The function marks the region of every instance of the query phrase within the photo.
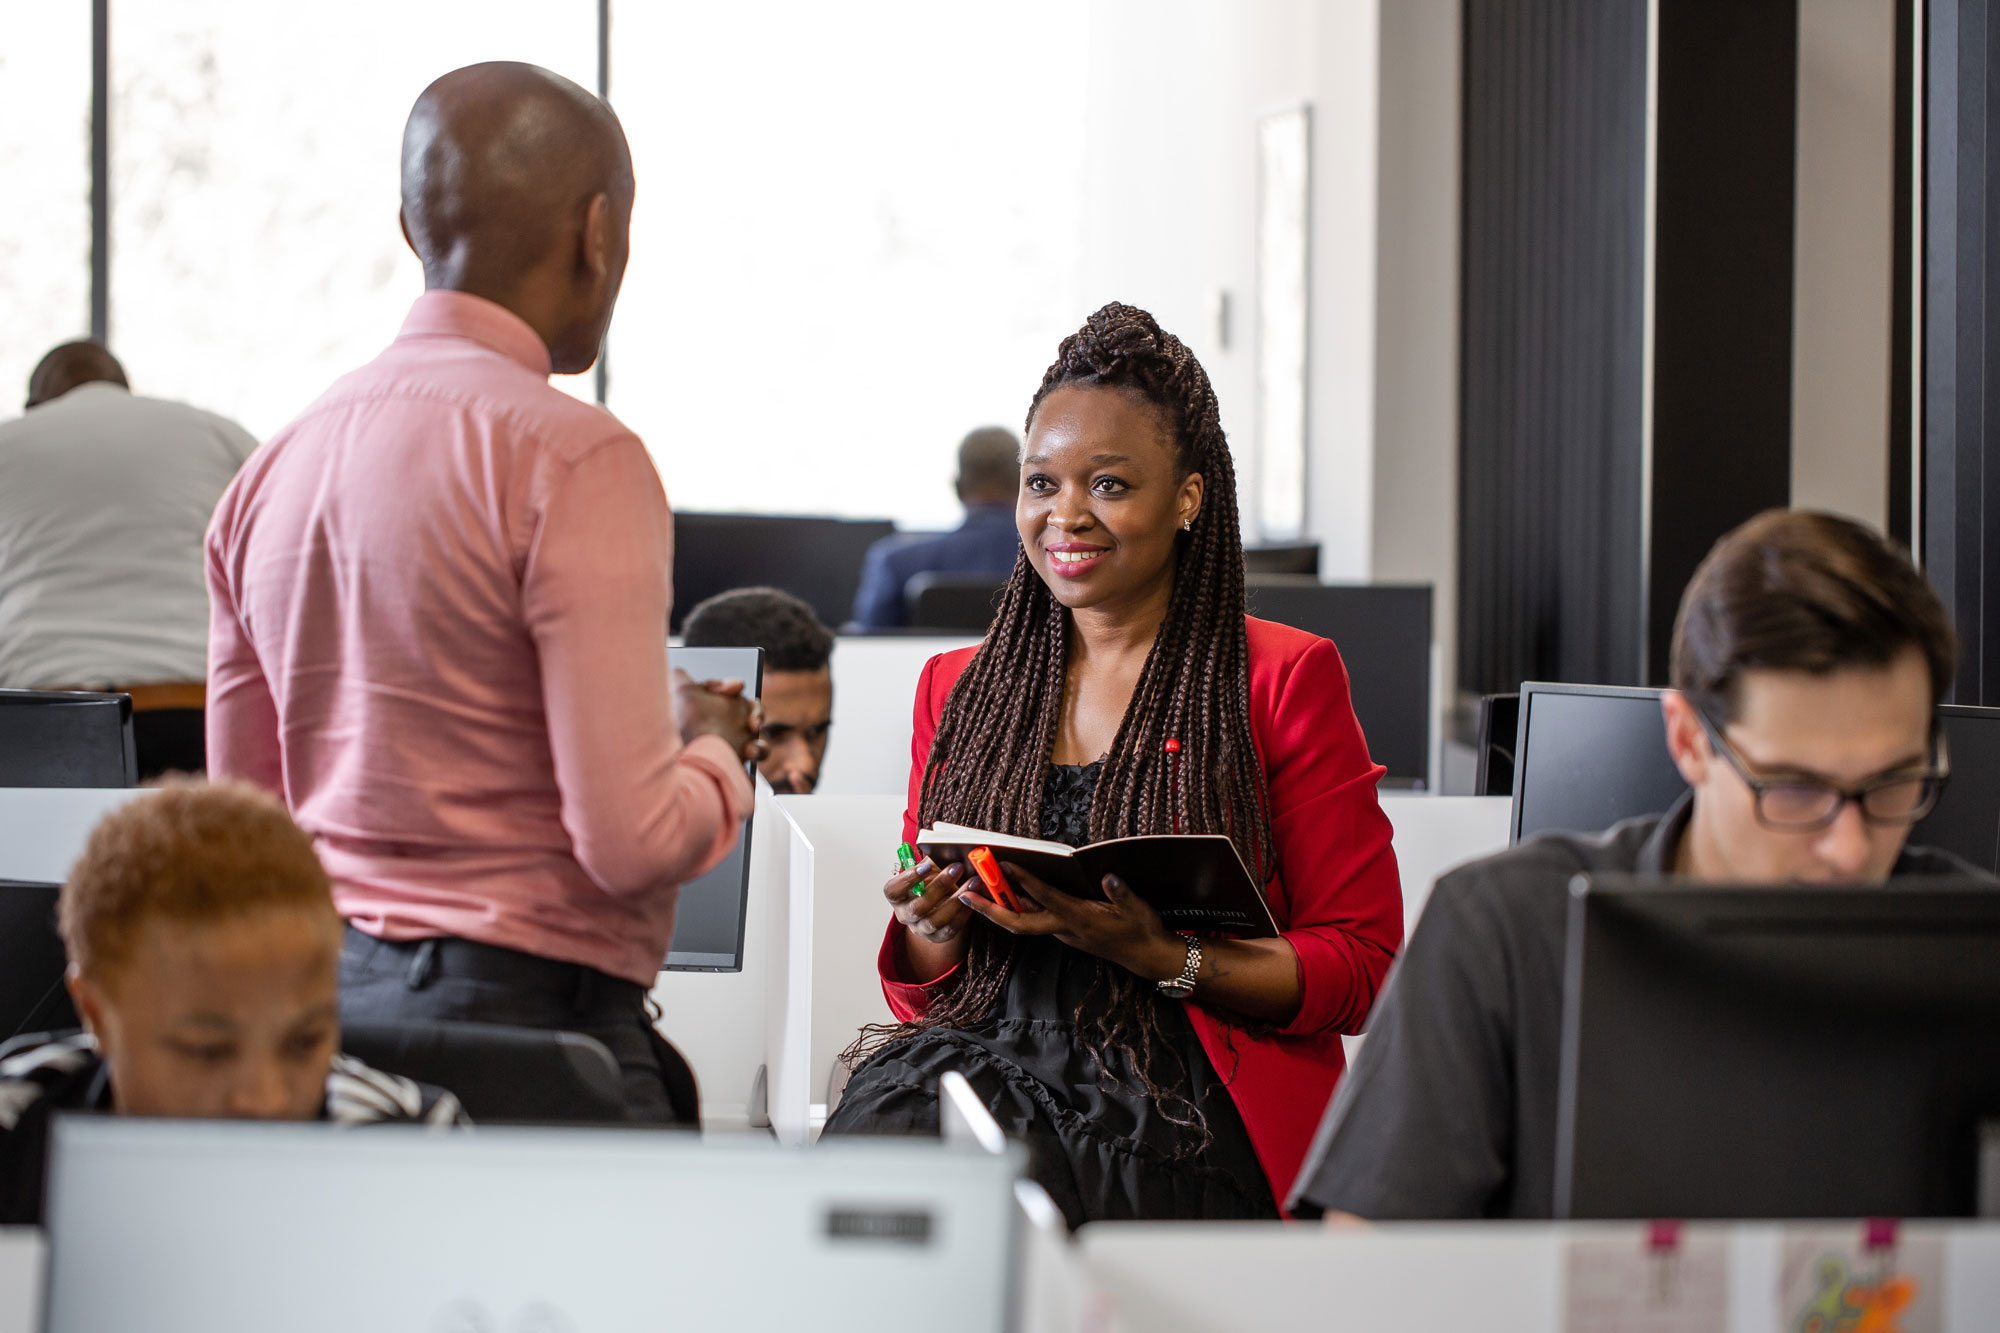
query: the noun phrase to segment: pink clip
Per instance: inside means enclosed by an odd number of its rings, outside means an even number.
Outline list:
[[[1872,1252],[1890,1250],[1896,1248],[1900,1222],[1893,1218],[1873,1218],[1866,1221],[1864,1232],[1863,1249]]]
[[[1679,1220],[1654,1220],[1649,1223],[1646,1236],[1647,1251],[1657,1254],[1675,1251],[1680,1247],[1684,1223]]]

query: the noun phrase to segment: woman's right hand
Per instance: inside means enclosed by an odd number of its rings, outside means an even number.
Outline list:
[[[927,857],[911,870],[895,873],[885,882],[884,891],[898,921],[906,927],[907,961],[916,980],[929,982],[961,961],[966,947],[965,932],[974,913],[957,899],[957,893],[969,876],[969,867],[962,861],[940,869]]]

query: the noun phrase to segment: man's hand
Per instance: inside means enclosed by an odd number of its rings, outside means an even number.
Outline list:
[[[725,741],[745,763],[759,763],[764,756],[765,746],[758,736],[762,726],[761,708],[755,701],[744,697],[744,682],[737,680],[696,682],[677,667],[674,671],[675,706],[684,741],[691,742],[702,735],[714,735]]]

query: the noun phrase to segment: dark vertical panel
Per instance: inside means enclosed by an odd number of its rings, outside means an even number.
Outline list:
[[[1797,0],[1658,0],[1651,552],[1647,580],[1647,652],[1650,683],[1664,683],[1674,615],[1689,576],[1719,536],[1763,509],[1790,503],[1798,31]]]
[[[110,260],[109,77],[109,0],[93,0],[91,217],[92,221],[91,275],[91,336],[100,342],[108,342]]]
[[[1986,406],[2000,356],[2000,340],[1989,332],[2000,309],[2000,272],[1992,227],[2000,176],[1990,165],[1992,111],[2000,99],[2000,32],[1989,0],[1931,0],[1926,11],[1924,310],[1923,550],[1926,572],[1955,618],[1962,644],[1961,671],[1953,694],[1957,702],[2000,704],[2000,653],[1994,653],[1990,626],[2000,610],[2000,544],[1986,540],[1987,526],[2000,516],[2000,469],[1985,466],[1995,449],[1996,422]]]
[[[1464,50],[1459,675],[1463,688],[1480,692],[1511,690],[1526,678],[1632,683],[1639,672],[1647,0],[1466,0]]]
[[[1912,545],[1913,388],[1912,365],[1914,347],[1912,269],[1914,196],[1910,185],[1913,167],[1916,0],[1895,0],[1894,145],[1892,199],[1892,277],[1890,399],[1888,430],[1889,453],[1887,486],[1889,535],[1906,546]]]

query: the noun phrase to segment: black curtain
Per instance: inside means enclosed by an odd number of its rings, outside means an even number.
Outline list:
[[[1524,678],[1628,684],[1639,678],[1642,635],[1642,415],[1647,5],[1644,0],[1466,0],[1464,78],[1459,679],[1463,688],[1482,693],[1513,690]]]
[[[1989,529],[2000,517],[2000,422],[1988,402],[2000,385],[2000,341],[1988,329],[2000,311],[2000,170],[1996,170],[1991,122],[2000,104],[2000,17],[1990,0],[1930,0],[1926,5],[1925,87],[1922,548],[1926,572],[1953,615],[1961,640],[1960,672],[1953,696],[1954,702],[2000,706],[2000,648],[1988,631],[2000,609],[2000,540],[1988,540]]]

